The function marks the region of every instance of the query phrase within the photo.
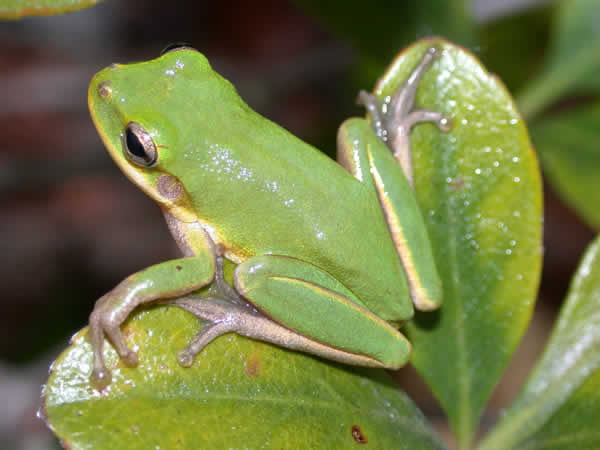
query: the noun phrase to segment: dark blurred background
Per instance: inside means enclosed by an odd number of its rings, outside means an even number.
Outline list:
[[[449,2],[424,2],[426,8],[399,1],[394,7],[369,5],[373,13],[368,17],[351,0],[335,22],[336,11],[312,1],[282,1],[162,2],[155,0],[124,2],[108,0],[93,8],[61,16],[33,18],[0,23],[0,269],[3,293],[0,302],[0,448],[55,449],[56,441],[35,414],[50,362],[65,348],[71,335],[85,325],[94,301],[126,276],[149,265],[178,255],[158,208],[121,174],[109,157],[94,130],[87,111],[87,86],[94,73],[112,62],[128,62],[155,58],[168,43],[185,41],[206,54],[215,69],[231,80],[251,107],[332,156],[334,152],[336,127],[348,116],[364,114],[353,102],[360,87],[371,89],[379,73],[396,52],[416,39],[436,33],[468,47],[506,81],[510,90],[517,90],[537,67],[547,45],[551,2],[476,0],[468,10],[455,10],[448,18]],[[545,258],[541,294],[533,321],[523,343],[492,400],[483,424],[496,418],[496,412],[512,398],[543,345],[581,253],[594,234],[547,188],[545,194]],[[443,433],[445,418],[434,399],[409,368],[398,373],[399,382]],[[515,42],[523,26],[534,38]]]

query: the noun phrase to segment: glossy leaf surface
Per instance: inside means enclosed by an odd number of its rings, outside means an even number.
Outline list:
[[[444,49],[443,54],[426,73],[417,92],[417,103],[427,108],[444,112],[453,120],[451,132],[442,133],[432,124],[417,125],[412,134],[416,193],[432,239],[436,260],[443,282],[443,304],[439,311],[419,314],[407,325],[409,336],[414,345],[412,361],[445,409],[462,448],[468,448],[478,425],[479,417],[488,398],[528,324],[536,296],[541,264],[541,189],[537,160],[531,148],[525,125],[503,85],[486,71],[471,53],[443,41],[434,40],[420,42],[399,55],[374,91],[382,98],[393,93],[429,46],[436,45]]]
[[[597,238],[587,251],[574,278],[567,298],[546,350],[520,394],[496,428],[482,445],[481,449],[540,448],[595,448],[592,444],[600,441],[597,424],[600,416],[600,398],[598,394],[600,359],[600,238]],[[595,372],[594,376],[587,380]]]
[[[600,431],[597,426],[600,415],[600,371],[596,371],[562,406],[540,430],[524,442],[520,448],[526,450],[569,450],[575,448],[579,450],[595,450],[600,448]]]
[[[112,384],[102,394],[91,387],[88,380],[91,369],[91,349],[84,329],[73,338],[73,343],[56,361],[45,389],[43,410],[50,425],[68,448],[114,449],[183,448],[350,448],[363,443],[362,448],[438,449],[444,447],[429,428],[420,412],[382,371],[359,371],[232,335],[226,335],[209,344],[190,369],[181,368],[176,361],[176,351],[184,347],[198,329],[199,322],[189,314],[174,307],[163,306],[143,310],[135,315],[123,329],[129,343],[139,348],[140,366],[135,369],[123,367],[112,348],[106,351],[110,366],[114,367]]]

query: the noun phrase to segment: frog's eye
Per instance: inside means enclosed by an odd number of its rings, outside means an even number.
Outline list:
[[[157,162],[158,154],[156,147],[149,133],[139,124],[135,122],[130,122],[126,127],[122,136],[122,140],[126,157],[135,164],[144,167],[151,167]]]
[[[184,49],[195,50],[190,44],[183,42],[176,42],[168,45],[161,51],[160,56],[173,51]]]

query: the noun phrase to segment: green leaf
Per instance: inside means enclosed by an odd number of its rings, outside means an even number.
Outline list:
[[[41,16],[59,14],[73,11],[93,6],[102,0],[0,0],[0,18],[5,19],[16,19],[28,16]]]
[[[380,75],[393,54],[418,38],[434,35],[442,36],[464,45],[471,45],[475,40],[475,30],[474,21],[470,13],[471,9],[469,4],[463,0],[422,0],[415,2],[393,2],[333,1],[327,2],[311,0],[296,0],[297,4],[312,14],[333,32],[352,43],[359,52],[359,58],[363,66],[367,65],[374,77]]]
[[[369,442],[363,448],[439,449],[444,447],[426,423],[421,413],[381,370],[354,370],[304,355],[232,335],[224,336],[207,345],[191,369],[181,368],[176,361],[176,351],[184,347],[198,330],[199,322],[189,314],[175,307],[159,306],[138,312],[123,328],[129,344],[139,347],[140,365],[134,369],[124,367],[111,347],[105,351],[110,366],[114,367],[112,384],[101,394],[89,385],[92,357],[85,329],[74,336],[73,343],[55,362],[43,396],[43,411],[50,426],[68,448],[114,449],[183,448],[354,448],[361,439]]]
[[[544,171],[552,185],[564,200],[593,228],[600,229],[600,169],[600,101],[592,105],[578,108],[543,119],[532,127],[532,137],[541,159]]]
[[[418,104],[447,114],[453,121],[452,131],[443,134],[432,124],[417,125],[411,135],[415,172],[415,190],[427,223],[444,289],[442,307],[437,312],[420,313],[407,325],[409,336],[414,345],[412,361],[446,411],[461,448],[469,448],[484,406],[529,322],[536,295],[541,266],[541,185],[536,157],[531,149],[525,125],[508,93],[498,79],[486,72],[474,56],[463,49],[441,40],[421,41],[399,55],[374,91],[382,98],[392,93],[406,77],[429,46],[436,45],[444,49],[442,56],[424,75],[417,93]]]
[[[545,107],[565,94],[591,90],[597,93],[600,89],[600,83],[597,74],[600,69],[600,28],[598,24],[598,0],[562,0],[557,5],[554,32],[552,37],[546,65],[539,76],[535,78],[522,94],[518,96],[518,103],[525,118],[530,118],[534,116]]]
[[[588,395],[589,391],[600,382],[597,372],[587,384],[581,386],[589,376],[600,367],[600,270],[600,236],[587,250],[570,287],[569,293],[545,351],[518,397],[503,417],[499,424],[481,445],[481,449],[499,450],[522,447],[527,439],[529,445],[536,441],[545,443],[543,448],[593,448],[580,446],[576,440],[568,447],[568,441],[556,440],[561,430],[578,440],[587,435],[592,436],[598,441],[599,437],[597,423],[600,416],[600,398],[597,389],[594,395]],[[579,418],[577,411],[585,410],[592,407]],[[581,433],[580,437],[574,436],[577,432]]]
[[[600,371],[596,371],[562,406],[540,430],[524,442],[519,448],[523,450],[542,450],[546,449],[559,450],[597,450],[600,446],[600,430],[598,430],[598,420],[600,416]]]

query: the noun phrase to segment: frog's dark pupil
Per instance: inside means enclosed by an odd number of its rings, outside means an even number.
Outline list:
[[[140,141],[137,135],[132,132],[128,127],[126,130],[126,141],[127,147],[130,153],[135,156],[142,159],[147,160],[148,156],[145,151],[144,147]]]

